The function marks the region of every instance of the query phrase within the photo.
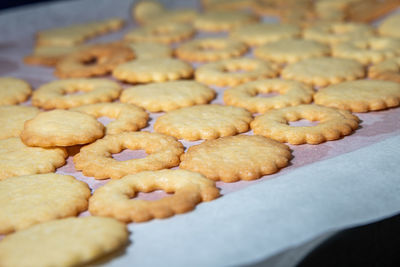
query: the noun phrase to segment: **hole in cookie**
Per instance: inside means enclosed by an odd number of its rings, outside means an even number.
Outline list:
[[[261,97],[265,98],[274,97],[280,95],[278,92],[271,92],[269,93],[259,93],[258,92],[257,97]]]
[[[145,158],[148,154],[143,150],[135,150],[125,149],[119,153],[113,154],[112,155],[113,158],[118,161],[124,161],[132,159],[138,159]]]
[[[302,120],[292,121],[288,123],[290,126],[297,127],[309,127],[318,125],[320,123],[317,121],[310,121],[306,119],[300,119]]]
[[[166,193],[165,191],[161,190],[154,190],[156,191],[148,192],[138,192],[138,194],[133,198],[137,199],[149,201],[156,201],[169,196],[171,196],[174,194]]]
[[[86,93],[87,92],[76,90],[74,91],[64,92],[63,95],[73,96],[76,95],[82,95]]]
[[[82,61],[83,64],[87,66],[95,65],[98,64],[98,58],[96,57],[91,57],[89,58],[88,58]]]
[[[105,126],[106,126],[111,122],[116,120],[113,118],[108,117],[104,116],[100,117],[96,119]]]
[[[230,73],[245,73],[253,70],[250,68],[239,67],[231,68],[225,67],[223,70],[223,72]]]

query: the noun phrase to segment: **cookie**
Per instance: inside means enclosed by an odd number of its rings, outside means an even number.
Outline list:
[[[86,113],[95,117],[98,118],[105,116],[114,119],[105,126],[105,134],[117,134],[123,132],[137,131],[145,127],[147,123],[149,116],[144,110],[134,105],[121,103],[99,103],[95,104],[92,104],[80,106],[70,110]]]
[[[115,99],[118,98],[122,89],[119,84],[108,79],[94,78],[82,78],[78,79],[71,79],[57,80],[44,84],[34,91],[32,98],[32,104],[35,106],[46,109],[66,109],[87,104],[92,104],[100,102],[110,102]]]
[[[157,170],[165,168],[170,168],[178,165],[180,156],[184,151],[183,145],[174,138],[163,134],[144,132],[127,132],[119,134],[108,135],[87,146],[82,147],[80,151],[73,159],[77,170],[81,170],[85,176],[92,176],[97,179],[105,179],[109,178],[118,179],[126,175],[148,170]],[[131,159],[123,161],[118,161],[111,156],[124,150],[125,149],[137,150],[143,149],[147,154],[146,158],[135,159]]]
[[[248,58],[236,58],[234,59],[228,59],[205,64],[197,68],[195,72],[195,79],[200,82],[210,85],[221,86],[234,86],[257,79],[276,77],[279,73],[278,68],[272,64],[258,59]]]
[[[363,65],[355,60],[339,58],[321,57],[317,58],[310,58],[288,65],[282,70],[281,75],[284,79],[295,80],[315,86],[326,86],[332,84],[336,84],[345,81],[358,79],[365,77],[365,71]]]
[[[164,44],[170,44],[184,41],[191,38],[195,33],[195,31],[192,25],[174,22],[164,22],[160,23],[153,23],[134,29],[126,34],[124,37],[125,40],[133,42],[152,42]]]
[[[291,155],[289,147],[274,140],[260,136],[239,135],[235,136],[224,137],[214,140],[205,141],[199,145],[191,146],[186,153],[181,156],[180,168],[198,172],[215,181],[234,182],[241,180],[252,180],[257,179],[265,175],[271,174],[288,165]]]
[[[217,32],[230,31],[234,29],[247,24],[256,23],[259,19],[251,13],[242,12],[238,11],[216,10],[208,11],[198,16],[194,21],[194,26],[197,30],[207,32]]]
[[[355,112],[364,112],[380,110],[400,106],[400,84],[395,82],[388,81],[368,80],[359,80],[357,81],[351,81],[327,87],[320,90],[314,95],[314,100],[316,104],[348,110]]]
[[[112,74],[117,79],[125,82],[134,83],[139,83],[162,82],[182,79],[189,78],[193,75],[193,67],[189,64],[183,61],[178,59],[166,58],[154,59],[144,59],[136,60],[122,64],[115,68]]]
[[[399,24],[400,26],[400,14],[392,14],[386,18],[379,24],[378,29],[378,33],[383,36],[398,38],[400,37],[400,31],[398,27]]]
[[[46,66],[53,67],[65,56],[82,48],[82,46],[38,46],[40,47],[35,47],[32,53],[24,57],[23,61],[27,64],[36,65],[41,65]]]
[[[277,41],[279,40],[292,38],[301,36],[301,28],[295,25],[287,24],[275,24],[259,23],[257,24],[252,24],[241,27],[231,32],[230,36],[235,39],[243,42],[250,46],[258,46]]]
[[[274,62],[281,64],[294,63],[306,59],[310,58],[328,56],[331,50],[329,46],[312,40],[296,39],[285,39],[265,44],[258,47],[253,52],[255,57],[257,58]]]
[[[132,16],[139,24],[143,24],[149,21],[153,18],[157,17],[164,13],[166,10],[162,4],[160,2],[151,0],[149,0],[143,1],[145,0],[137,2],[133,7],[132,10]]]
[[[137,59],[148,59],[167,58],[171,58],[173,55],[173,51],[171,47],[169,45],[156,43],[147,42],[144,42],[140,43],[128,43],[129,47],[133,50]]]
[[[0,106],[0,124],[1,128],[0,133],[0,139],[5,139],[11,137],[19,137],[24,127],[25,121],[31,119],[37,115],[40,111],[37,107],[22,106],[6,105],[4,106]]]
[[[389,58],[400,55],[400,40],[392,38],[386,37],[369,37],[371,38],[366,38],[348,41],[337,45],[338,46],[333,47],[332,54],[336,57],[352,59],[356,60],[365,65],[377,63]]]
[[[242,42],[224,38],[203,38],[189,41],[179,46],[175,51],[175,55],[180,59],[192,62],[208,62],[221,60],[231,58],[239,57],[246,53],[248,49],[246,45]]]
[[[41,267],[59,266],[62,267],[83,265],[90,264],[92,261],[117,250],[127,243],[129,235],[125,225],[111,218],[106,218],[89,216],[82,218],[68,218],[39,224],[7,236],[0,243],[0,265],[6,267],[22,266]]]
[[[266,79],[262,80],[259,80],[247,83],[225,90],[223,95],[224,101],[227,105],[242,107],[254,113],[263,113],[271,109],[276,109],[285,107],[311,103],[313,99],[313,94],[314,92],[311,86],[299,82],[279,79]],[[264,94],[268,94],[271,93],[279,93],[276,96],[264,97],[260,95]]]
[[[295,145],[306,144],[319,144],[323,142],[340,139],[344,136],[349,135],[358,127],[359,119],[348,111],[315,105],[300,105],[293,107],[288,107],[269,111],[255,118],[251,125],[252,130],[256,134],[265,136],[281,142],[287,142]],[[318,125],[308,126],[291,126],[288,122],[298,121],[304,119],[314,122],[318,121]]]
[[[134,52],[127,45],[120,43],[109,43],[107,44],[96,44],[80,49],[65,56],[56,64],[55,75],[60,78],[76,78],[98,76],[109,74],[116,66],[134,58]]]
[[[87,209],[89,196],[91,196],[91,192],[87,184],[78,180],[71,176],[52,173],[47,174],[43,174],[20,176],[7,179],[0,182],[0,220],[2,223],[0,226],[0,234],[5,234],[27,228],[32,225],[51,220],[74,216]]]
[[[50,148],[30,147],[21,142],[20,138],[16,137],[0,140],[0,180],[3,180],[9,177],[27,175],[47,173],[54,172],[59,167],[63,166],[68,155],[65,149],[61,148]]]
[[[249,124],[252,120],[252,116],[251,113],[241,108],[229,106],[215,105],[198,105],[171,111],[163,115],[157,119],[154,125],[154,130],[157,132],[171,135],[177,138],[192,141],[203,139],[214,139],[225,136],[229,136],[248,131],[249,129]]]
[[[10,77],[0,77],[0,105],[12,105],[16,104],[21,103],[27,100],[30,95],[32,91],[32,90],[29,84],[23,80]]]
[[[141,222],[150,220],[154,218],[166,218],[176,214],[185,213],[194,209],[197,204],[204,201],[211,201],[219,196],[219,191],[214,182],[205,178],[202,174],[184,170],[160,170],[158,171],[148,171],[142,172],[132,175],[128,175],[118,180],[111,181],[104,186],[95,191],[92,198],[90,199],[89,210],[93,215],[113,217],[124,222]],[[136,199],[133,199],[138,192],[149,192],[161,189],[168,193],[173,193],[173,195],[157,200],[152,201]]]
[[[206,104],[214,98],[216,94],[214,90],[206,86],[194,81],[171,81],[173,82],[157,83],[131,87],[124,90],[119,100],[124,103],[130,103],[142,107],[151,112],[159,112],[172,110],[193,105]]]
[[[95,117],[80,112],[63,110],[54,110],[52,111],[42,112],[32,119],[25,122],[24,128],[21,134],[21,139],[26,145],[31,146],[47,147],[62,146],[62,147],[90,143],[104,136],[104,127],[101,123],[97,121]]]
[[[377,64],[373,65],[369,68],[368,75],[371,79],[387,80],[396,82],[400,82],[400,57],[395,57],[386,60]]]

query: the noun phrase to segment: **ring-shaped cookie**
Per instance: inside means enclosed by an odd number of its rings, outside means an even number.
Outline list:
[[[110,122],[105,126],[106,130],[106,134],[117,134],[123,132],[136,131],[146,126],[148,119],[149,115],[141,108],[131,104],[121,103],[95,103],[97,104],[92,104],[80,106],[70,110],[76,111],[83,112],[91,115],[97,118],[104,116],[115,119],[115,120]]]
[[[251,126],[255,134],[266,136],[281,142],[287,142],[295,145],[306,144],[318,144],[327,141],[336,140],[344,136],[351,134],[358,127],[359,119],[348,111],[316,105],[300,105],[293,107],[288,107],[269,111],[261,116],[256,117]],[[297,121],[303,119],[311,121],[318,121],[319,123],[313,126],[290,126],[289,122]]]
[[[87,146],[82,147],[79,153],[73,159],[77,170],[82,170],[83,174],[87,176],[92,176],[97,179],[105,179],[109,178],[118,179],[126,175],[148,170],[157,170],[177,166],[180,162],[179,156],[184,152],[183,145],[173,137],[157,133],[143,132],[125,132],[120,134],[108,135]],[[125,149],[138,150],[143,149],[148,154],[145,158],[137,159],[133,159],[122,161],[118,161],[111,156],[124,150]]]
[[[20,103],[26,101],[31,94],[32,90],[29,84],[26,82],[20,79],[9,77],[0,77],[0,105],[12,105]]]
[[[134,53],[132,49],[126,45],[121,43],[110,43],[108,44],[95,44],[79,50],[63,57],[56,65],[55,75],[60,78],[74,78],[98,76],[104,75],[110,72],[118,65],[134,58]]]
[[[187,42],[179,46],[175,51],[176,55],[178,58],[192,62],[208,62],[231,58],[238,57],[246,53],[248,49],[246,45],[242,42],[234,40],[223,38],[205,38],[203,39],[198,39]]]
[[[302,104],[307,104],[312,102],[314,92],[311,86],[299,82],[279,79],[266,79],[264,80],[259,80],[243,84],[236,87],[230,88],[224,91],[224,102],[228,105],[238,106],[246,109],[254,113],[263,113],[271,109],[276,109],[291,106],[296,106]],[[275,92],[280,94],[276,96],[266,97],[259,97],[260,94],[274,93]]]
[[[221,86],[234,86],[257,79],[276,77],[279,72],[276,66],[268,62],[252,58],[238,58],[234,59],[228,59],[205,64],[197,68],[195,72],[195,79],[200,82],[210,85]]]
[[[104,186],[95,191],[93,195],[90,199],[89,210],[92,214],[100,216],[109,216],[125,222],[141,222],[150,220],[154,218],[164,218],[172,216],[175,214],[184,213],[194,209],[197,204],[203,201],[211,201],[219,196],[219,191],[214,181],[208,179],[199,173],[183,170],[161,170],[159,171],[148,171],[142,172],[132,175],[128,175],[118,180],[111,181]],[[149,201],[138,199],[132,199],[139,192],[149,192],[161,189],[168,193],[173,193],[173,195],[157,200]]]
[[[122,89],[119,84],[108,79],[92,78],[83,78],[79,79],[73,79],[57,80],[43,85],[35,91],[32,97],[32,105],[46,109],[66,109],[87,104],[92,104],[100,102],[110,102],[118,97]]]
[[[394,57],[396,58],[391,58],[377,64],[370,67],[368,73],[369,77],[373,79],[386,80],[398,82],[400,83],[400,57]]]

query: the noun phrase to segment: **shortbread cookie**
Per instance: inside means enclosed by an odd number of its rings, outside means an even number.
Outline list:
[[[91,195],[91,191],[86,183],[76,180],[73,176],[51,173],[47,174],[43,174],[20,176],[7,179],[0,182],[0,221],[2,222],[0,226],[0,234],[4,234],[23,229],[35,224],[51,220],[73,216],[77,215],[81,212],[86,210],[88,205],[88,200]]]
[[[0,77],[0,105],[12,105],[20,103],[26,101],[30,95],[32,91],[32,90],[29,84],[23,80],[10,77]]]
[[[198,16],[194,21],[194,26],[197,30],[201,31],[210,32],[216,32],[229,31],[244,25],[254,23],[258,21],[257,17],[250,13],[243,12],[237,11],[228,11],[214,10],[212,11],[208,11]]]
[[[386,37],[371,37],[369,38],[357,39],[341,43],[334,47],[332,52],[333,56],[343,58],[347,58],[356,60],[365,65],[377,63],[389,58],[400,55],[400,40],[392,38]]]
[[[279,72],[278,68],[272,64],[258,59],[248,58],[238,58],[234,59],[228,59],[205,64],[197,68],[195,72],[195,79],[200,82],[210,85],[221,86],[236,86],[236,85],[258,79],[276,77]]]
[[[365,71],[363,65],[356,60],[348,59],[324,57],[318,58],[311,58],[288,65],[283,69],[281,74],[284,79],[291,79],[306,83],[315,86],[326,86],[332,84],[336,84],[345,81],[358,79],[365,76]]]
[[[369,69],[369,73],[368,74],[370,78],[384,80],[388,80],[400,83],[400,57],[395,57],[386,60],[370,67]]]
[[[132,16],[139,24],[143,24],[149,21],[153,18],[157,17],[164,13],[166,10],[162,4],[160,2],[152,0],[145,0],[137,2],[133,7],[132,10]]]
[[[239,180],[253,180],[261,177],[264,175],[275,173],[281,168],[287,166],[291,156],[289,148],[285,145],[274,140],[260,136],[239,135],[235,136],[224,137],[214,140],[206,141],[199,145],[190,147],[186,153],[181,156],[180,168],[198,172],[213,180],[227,182],[235,182]]]
[[[365,80],[359,80],[357,81],[351,81],[327,87],[320,90],[314,95],[314,100],[316,104],[348,110],[355,112],[364,112],[380,110],[400,106],[400,83],[389,81]]]
[[[65,267],[89,264],[94,260],[115,251],[127,243],[129,235],[125,225],[111,218],[106,218],[89,216],[82,218],[68,218],[39,224],[5,237],[0,244],[0,265],[4,267],[26,266],[35,267],[49,267],[54,266]]]
[[[254,51],[254,56],[261,59],[271,61],[282,64],[289,63],[294,63],[304,59],[317,57],[328,56],[331,50],[329,46],[312,40],[296,39],[285,39],[274,42],[269,43],[256,48]]]
[[[21,142],[20,138],[16,137],[0,140],[0,180],[15,176],[38,174],[45,173],[54,172],[56,168],[63,166],[68,155],[65,149],[61,148],[48,148],[30,147]]]
[[[51,111],[40,113],[32,119],[25,122],[24,128],[21,134],[21,140],[28,146],[50,147],[59,146],[71,146],[81,144],[91,143],[97,139],[103,137],[104,133],[104,126],[99,122],[93,116],[79,112],[63,110],[55,110]]]
[[[272,24],[260,23],[258,24],[253,24],[244,26],[239,28],[231,33],[231,37],[246,43],[247,45],[252,46],[258,46],[277,41],[279,40],[292,38],[301,36],[301,30],[299,26],[288,24]]]
[[[168,45],[156,43],[147,42],[143,42],[141,43],[129,43],[130,48],[133,49],[136,58],[139,59],[148,59],[167,58],[171,58],[173,54],[173,52],[172,48]]]
[[[113,72],[113,76],[117,79],[125,82],[134,83],[139,83],[162,82],[182,79],[189,78],[193,75],[193,67],[189,64],[183,61],[178,59],[166,58],[157,58],[153,59],[144,59],[136,60],[122,64],[115,68]]]
[[[130,47],[121,43],[110,43],[106,44],[97,44],[85,47],[64,57],[57,63],[54,75],[60,78],[71,78],[88,77],[105,75],[109,73],[117,66],[134,58],[134,53]]]
[[[118,179],[126,175],[148,170],[157,170],[165,168],[170,168],[178,165],[180,156],[184,151],[183,145],[174,138],[163,134],[144,132],[127,132],[119,134],[108,135],[87,146],[82,147],[80,151],[74,158],[75,166],[77,170],[82,170],[83,174],[87,176],[92,176],[97,179],[105,179],[109,178]],[[144,150],[148,154],[145,158],[135,159],[131,159],[123,161],[118,161],[111,156],[124,150],[125,149],[137,150],[140,149]]]
[[[395,14],[391,15],[383,20],[378,27],[378,33],[383,36],[386,36],[398,38],[400,37],[400,32],[399,28],[400,22],[400,14],[396,13],[398,14]]]
[[[154,125],[155,131],[173,136],[177,138],[192,141],[203,139],[214,139],[225,136],[229,136],[248,131],[249,129],[249,124],[252,120],[252,116],[251,113],[241,108],[229,106],[215,105],[197,105],[195,106],[187,107],[171,111],[160,117],[156,121]]]
[[[211,201],[219,196],[219,189],[215,186],[215,182],[208,179],[199,173],[183,170],[161,170],[157,171],[148,171],[142,172],[132,175],[128,175],[118,180],[111,181],[104,186],[96,190],[93,196],[90,200],[89,209],[92,215],[105,216],[113,217],[124,222],[141,222],[150,220],[154,218],[163,218],[170,217],[176,214],[184,213],[193,210],[198,203],[205,201]],[[153,201],[134,199],[138,192],[151,192],[155,190],[163,190],[174,195]]]
[[[198,14],[196,10],[195,9],[187,8],[178,8],[176,9],[171,9],[166,11],[158,16],[152,18],[150,21],[146,22],[147,24],[154,23],[160,23],[173,22],[187,24],[193,24],[194,20],[197,18]]]
[[[138,107],[134,105],[121,103],[98,103],[96,104],[91,104],[77,107],[71,110],[87,113],[97,118],[105,116],[110,118],[115,119],[106,125],[106,134],[117,134],[123,132],[136,131],[146,127],[149,116],[143,109]]]
[[[310,144],[317,144],[328,141],[339,139],[344,136],[349,135],[358,127],[359,119],[348,111],[331,108],[315,105],[299,105],[301,106],[289,107],[269,111],[264,114],[259,116],[250,124],[255,134],[266,136],[281,142],[287,142],[291,144],[298,145],[307,143]],[[297,121],[303,119],[311,121],[317,121],[319,124],[312,126],[290,126],[289,122]]]
[[[181,59],[192,62],[208,62],[231,58],[239,57],[247,52],[248,49],[246,45],[242,42],[224,38],[206,38],[202,39],[198,39],[186,42],[178,47],[175,51],[176,56]]]
[[[370,37],[374,36],[374,31],[372,26],[365,24],[361,23],[349,22],[334,22],[332,23],[322,23],[316,24],[310,27],[305,29],[303,35],[305,39],[308,39],[331,45],[336,45],[342,42],[357,38]]]
[[[214,90],[206,86],[194,81],[171,81],[173,82],[157,83],[131,87],[124,90],[119,100],[124,103],[130,103],[142,107],[151,112],[155,112],[168,111],[193,105],[206,104],[214,98],[216,94]]]
[[[53,67],[65,56],[82,48],[82,46],[40,46],[34,48],[34,50],[31,54],[24,57],[24,63],[34,65],[40,65]]]
[[[6,105],[4,106],[0,106],[0,127],[1,125],[0,134],[0,139],[3,139],[11,137],[19,137],[24,127],[25,121],[31,119],[37,115],[40,111],[37,107],[22,106]]]
[[[312,97],[314,92],[311,86],[299,82],[279,79],[267,79],[263,80],[259,80],[243,84],[224,91],[224,102],[228,105],[238,106],[246,109],[254,113],[263,113],[271,109],[275,109],[285,107],[311,103],[314,97]],[[279,95],[268,97],[263,97],[259,94],[268,94],[271,93],[278,93]]]
[[[122,89],[119,84],[108,79],[94,78],[83,78],[79,79],[73,79],[57,80],[44,84],[34,91],[32,98],[32,105],[46,109],[66,109],[87,104],[92,104],[100,102],[110,102],[115,99],[118,98]]]

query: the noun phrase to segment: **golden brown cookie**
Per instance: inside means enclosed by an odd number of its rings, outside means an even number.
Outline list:
[[[171,47],[169,45],[156,43],[149,42],[133,43],[128,42],[129,47],[133,50],[137,59],[146,59],[167,58],[171,58],[173,55],[173,51]]]
[[[239,27],[247,24],[256,23],[259,19],[251,13],[242,12],[238,11],[231,11],[223,10],[225,11],[217,10],[208,11],[198,16],[194,21],[194,26],[197,30],[201,31],[210,32],[216,32],[229,31]]]
[[[3,139],[11,137],[19,137],[24,127],[25,121],[31,119],[37,115],[41,111],[35,107],[24,106],[8,105],[0,106],[0,127],[1,125],[0,134],[0,139]]]
[[[89,209],[92,214],[102,216],[110,216],[124,222],[141,222],[150,220],[154,218],[166,218],[178,214],[187,212],[194,209],[197,204],[204,201],[211,201],[219,196],[219,191],[214,182],[205,178],[202,174],[184,170],[160,170],[158,171],[147,171],[125,176],[119,180],[112,181],[95,191],[94,195],[90,200]],[[155,190],[163,190],[168,193],[173,193],[173,195],[154,201],[135,199],[134,198],[138,192],[151,192]]]
[[[88,200],[91,195],[91,191],[86,183],[76,180],[73,176],[51,173],[47,174],[30,175],[14,177],[0,181],[0,221],[2,222],[0,226],[0,234],[5,234],[27,228],[32,225],[48,221],[77,215],[81,212],[86,210],[88,205]]]
[[[299,82],[279,79],[266,79],[262,80],[259,80],[247,83],[228,89],[224,91],[224,102],[228,105],[238,106],[246,109],[254,113],[263,113],[271,109],[275,109],[285,107],[311,103],[312,101],[314,92],[311,86]],[[269,94],[271,93],[279,93],[275,96],[263,97],[262,94]]]
[[[260,136],[239,135],[235,136],[224,137],[213,140],[206,141],[198,145],[190,147],[186,153],[181,156],[180,168],[198,172],[213,180],[227,182],[235,182],[239,180],[252,180],[257,179],[265,175],[277,172],[279,169],[288,165],[291,155],[289,147],[274,140]]]
[[[397,82],[400,82],[400,57],[393,57],[395,58],[391,58],[384,61],[371,66],[368,73],[369,77],[373,79],[386,80]]]
[[[32,91],[30,85],[26,82],[20,79],[9,77],[0,77],[0,105],[12,105],[20,103],[26,101],[30,95]]]
[[[198,105],[171,111],[163,115],[157,119],[154,125],[155,132],[171,135],[179,139],[183,139],[193,141],[203,139],[214,139],[225,136],[229,136],[248,131],[249,129],[249,124],[252,120],[251,113],[241,108],[229,106],[215,105]]]
[[[329,86],[318,91],[314,96],[314,100],[316,104],[347,110],[354,112],[364,112],[380,110],[400,106],[400,84],[395,82],[388,81],[368,80],[359,80],[357,81],[351,81]]]
[[[30,54],[24,57],[24,63],[34,65],[40,65],[54,67],[64,56],[83,48],[80,46],[40,46],[34,48],[34,51]]]
[[[396,13],[398,14],[393,14],[384,19],[379,25],[378,28],[378,33],[383,36],[393,37],[398,38],[400,37],[399,24],[400,26],[400,14]]]
[[[259,116],[251,123],[251,127],[255,134],[266,136],[281,142],[287,142],[295,145],[306,144],[317,144],[328,141],[339,139],[344,136],[349,135],[358,127],[359,119],[348,111],[331,108],[315,105],[298,105],[300,106],[288,107],[269,111],[264,114]],[[318,125],[308,126],[290,126],[289,122],[297,121],[303,119],[305,119],[313,122],[317,121]]]
[[[163,134],[144,132],[125,132],[120,134],[108,135],[87,146],[82,147],[79,153],[74,156],[74,162],[77,170],[82,170],[83,174],[87,176],[92,176],[97,179],[105,179],[109,178],[118,179],[126,175],[148,170],[157,170],[165,168],[170,168],[178,165],[180,156],[184,150],[183,145],[174,138]],[[125,149],[138,150],[143,149],[147,154],[146,158],[132,159],[122,161],[118,161],[111,156],[124,150]]]
[[[71,146],[81,144],[91,143],[97,139],[103,137],[104,133],[104,126],[96,120],[96,118],[90,115],[75,111],[59,110],[54,110],[40,113],[32,119],[25,122],[24,128],[21,134],[21,140],[28,146],[50,147],[59,146]]]
[[[193,105],[206,104],[214,98],[216,94],[214,90],[206,86],[194,81],[171,81],[173,82],[157,83],[131,87],[124,90],[119,100],[124,103],[130,103],[142,107],[151,112],[155,112],[168,111]]]

